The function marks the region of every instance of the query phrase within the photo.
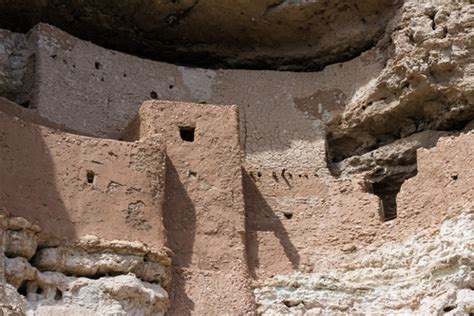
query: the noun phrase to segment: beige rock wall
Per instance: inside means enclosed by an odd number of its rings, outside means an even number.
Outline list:
[[[23,88],[18,92],[20,74],[1,77],[27,109],[15,112],[36,123],[102,138],[124,138],[134,143],[74,136],[42,127],[2,114],[1,136],[2,148],[0,179],[0,197],[14,215],[23,215],[61,237],[80,237],[92,231],[107,239],[126,233],[125,239],[165,243],[175,252],[170,292],[171,314],[254,313],[250,282],[254,281],[257,312],[272,314],[354,314],[358,313],[447,314],[472,313],[472,258],[473,134],[469,132],[473,123],[473,3],[468,0],[405,1],[377,46],[348,62],[327,66],[323,71],[311,73],[235,70],[210,70],[184,67],[145,60],[97,47],[42,23],[27,35],[30,57],[23,71]],[[96,250],[82,251],[67,245],[34,252],[35,241],[19,243],[18,262],[35,257],[33,270],[27,265],[8,265],[25,268],[25,274],[54,266],[55,273],[66,273],[79,268],[71,257],[95,262],[97,270],[106,269]],[[99,286],[109,290],[109,280],[87,281],[87,289]],[[384,216],[387,194],[397,217]],[[153,173],[149,166],[162,166],[166,159],[166,173]],[[87,183],[87,169],[97,173],[97,182]],[[158,191],[165,209],[147,207],[161,199],[153,196]],[[128,271],[140,277],[139,270],[113,267],[123,274]],[[11,56],[16,46],[10,45],[3,56]],[[154,210],[163,211],[163,220],[155,216]],[[74,288],[80,280],[66,280]],[[19,233],[8,233],[9,242]],[[119,284],[136,281],[126,277]],[[8,286],[9,293],[16,293],[15,287]],[[23,36],[8,33],[9,39]]]
[[[17,117],[0,112],[0,142],[1,146],[0,165],[0,211],[17,216],[21,216],[40,226],[46,232],[71,241],[91,233],[105,239],[120,239],[137,240],[159,249],[166,243],[162,218],[164,195],[165,162],[164,149],[158,139],[154,138],[143,142],[133,143],[96,139],[69,134],[34,124]]]
[[[392,21],[393,31],[386,34],[393,46],[385,68],[371,83],[346,106],[341,117],[332,124],[329,145],[333,158],[338,161],[353,155],[359,155],[393,141],[424,130],[442,130],[461,129],[468,122],[474,119],[474,29],[473,25],[474,5],[471,1],[434,1],[422,2],[412,0],[404,2],[398,17]]]

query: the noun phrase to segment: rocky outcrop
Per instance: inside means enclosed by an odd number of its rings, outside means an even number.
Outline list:
[[[16,101],[18,96],[22,91],[24,75],[26,71],[28,58],[30,54],[27,46],[26,39],[24,34],[15,33],[5,30],[0,30],[0,95]]]
[[[328,164],[334,176],[361,176],[372,185],[373,192],[381,198],[385,211],[385,220],[393,219],[396,214],[396,197],[403,182],[417,174],[416,155],[416,148],[432,148],[441,136],[452,135],[472,129],[468,125],[474,118],[474,60],[472,52],[474,48],[474,5],[469,1],[433,1],[425,4],[415,1],[405,1],[397,17],[392,20],[384,39],[379,42],[378,46],[390,44],[387,63],[383,71],[368,84],[357,91],[339,116],[328,124]]]
[[[432,236],[421,231],[416,235],[402,243],[389,243],[379,248],[374,247],[360,253],[357,260],[339,269],[326,273],[279,275],[264,281],[262,285],[255,290],[259,313],[265,315],[287,314],[296,315],[310,314],[325,315],[368,314],[413,315],[461,315],[474,313],[474,213],[472,209],[466,209],[464,213],[444,222],[440,228],[439,234]]]
[[[334,171],[339,176],[346,177],[350,177],[354,175],[362,175],[366,178],[374,182],[379,182],[388,177],[407,174],[416,174],[416,150],[419,148],[431,148],[435,146],[439,138],[448,136],[454,133],[439,131],[424,131],[395,141],[391,143],[359,156],[353,156],[333,165]]]
[[[3,225],[1,231],[5,252],[0,252],[0,264],[3,261],[0,279],[4,293],[0,299],[0,308],[12,313],[28,313],[32,315],[48,313],[56,314],[60,313],[94,315],[114,314],[119,315],[158,315],[164,313],[169,305],[167,291],[162,287],[168,287],[170,282],[170,260],[167,253],[152,251],[145,245],[139,242],[119,241],[105,241],[93,236],[88,236],[73,244],[65,244],[54,238],[43,233],[37,225],[33,225],[22,218],[8,218],[4,216],[0,218]]]
[[[333,161],[339,161],[355,155],[360,155],[394,141],[425,130],[452,130],[462,129],[466,123],[474,119],[474,71],[472,67],[474,60],[472,52],[474,48],[474,5],[469,1],[433,1],[425,4],[409,0],[404,3],[399,17],[392,21],[392,29],[387,32],[387,41],[392,42],[391,55],[384,70],[356,95],[345,108],[341,116],[329,126],[330,132],[328,136],[330,154]]]
[[[273,0],[246,2],[235,0],[222,0],[202,1],[196,0],[146,1],[138,2],[133,0],[104,2],[86,1],[65,3],[57,0],[33,1],[22,0],[16,1],[1,0],[0,5],[0,27],[25,32],[39,22],[47,22],[77,36],[106,47],[170,62],[203,66],[244,68],[312,70],[324,68],[325,65],[353,58],[374,45],[383,33],[388,22],[397,10],[400,1],[364,1],[346,0],[334,2],[329,1]]]

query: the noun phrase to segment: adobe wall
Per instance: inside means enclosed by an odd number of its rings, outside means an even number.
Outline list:
[[[82,132],[87,132],[100,137],[119,138],[123,130],[134,116],[143,101],[151,99],[185,101],[215,104],[238,104],[241,112],[240,136],[245,147],[246,158],[249,163],[271,167],[292,167],[303,166],[318,169],[326,166],[324,125],[352,99],[359,88],[367,84],[383,68],[384,56],[382,50],[374,49],[349,62],[328,66],[322,72],[307,73],[237,70],[209,70],[184,67],[141,59],[99,47],[89,42],[82,41],[46,24],[39,24],[30,32],[28,41],[34,55],[34,81],[30,106],[43,116],[53,121]]]
[[[474,189],[473,185],[474,181],[474,132],[470,131],[463,134],[443,138],[439,140],[436,146],[430,149],[421,149],[417,150],[418,170],[417,176],[407,180],[402,186],[397,198],[399,212],[398,219],[406,226],[397,228],[406,234],[411,231],[406,228],[427,227],[437,227],[445,220],[454,216],[466,209],[474,206]]]
[[[164,198],[165,162],[164,148],[158,139],[151,139],[141,142],[133,143],[91,138],[69,134],[32,123],[0,111],[0,143],[1,147],[0,164],[0,211],[15,216],[21,216],[38,225],[46,232],[58,238],[74,242],[87,235],[93,235],[108,240],[120,239],[140,241],[157,250],[161,249],[166,243],[162,218]],[[14,105],[8,104],[3,98],[1,108],[7,108]]]
[[[5,297],[5,282],[6,284],[5,278],[4,265],[5,267],[4,257],[0,255],[0,295],[1,297]],[[0,253],[4,253],[4,229],[5,224],[3,220],[0,220]],[[3,306],[1,306],[7,302],[0,300],[0,301],[0,311],[4,312],[3,311]]]
[[[375,213],[374,204],[360,197],[364,196],[350,187],[335,183],[328,184],[325,192],[321,190],[312,196],[321,196],[329,205],[318,219],[320,212],[316,206],[313,212],[307,212],[295,202],[290,203],[296,210],[291,219],[284,219],[284,205],[269,203],[277,216],[282,219],[281,230],[286,230],[288,238],[297,250],[304,254],[307,249],[313,255],[314,271],[307,269],[297,274],[285,271],[275,264],[271,265],[271,255],[283,258],[283,252],[276,241],[271,242],[261,232],[257,232],[258,240],[265,246],[270,244],[258,270],[261,284],[255,291],[258,313],[265,315],[308,313],[336,313],[415,314],[435,314],[455,311],[461,314],[472,311],[474,307],[472,299],[472,269],[473,263],[472,248],[474,225],[473,183],[474,179],[474,132],[441,138],[436,146],[430,149],[418,149],[418,174],[404,183],[397,197],[398,218],[387,222],[369,219],[371,212]],[[268,191],[270,179],[262,172],[261,180],[254,182],[263,191]],[[263,270],[277,266],[273,274]],[[351,246],[339,251],[344,242]],[[272,187],[275,193],[278,186],[275,182]],[[269,225],[261,230],[275,229]],[[297,194],[304,195],[303,190],[299,190]],[[291,227],[293,220],[299,221]],[[308,214],[314,214],[315,220]],[[354,215],[354,221],[348,214]],[[345,226],[349,219],[350,226]]]
[[[182,315],[190,313],[215,315],[224,313],[239,314],[252,313],[254,309],[245,259],[244,239],[245,231],[245,218],[241,171],[242,156],[239,137],[239,114],[237,106],[222,106],[172,102],[148,101],[142,105],[136,118],[129,128],[126,138],[146,140],[156,134],[162,135],[166,141],[167,157],[165,216],[168,244],[175,254],[173,260],[173,285],[170,293],[172,303],[169,315]],[[194,128],[194,141],[182,140],[179,127]]]
[[[441,138],[432,149],[419,149],[417,155],[418,175],[404,182],[397,197],[397,218],[384,222],[381,216],[382,206],[378,197],[372,193],[371,185],[361,178],[356,176],[339,179],[321,176],[308,169],[252,169],[247,166],[244,175],[244,193],[246,205],[246,231],[249,266],[254,277],[260,279],[280,274],[286,274],[296,270],[304,272],[315,272],[330,271],[342,266],[360,256],[360,251],[390,242],[400,242],[422,231],[436,232],[444,221],[457,216],[473,205],[472,200],[474,193],[471,185],[474,181],[472,167],[474,134],[468,133]],[[273,260],[277,255],[280,260]]]
[[[339,265],[339,262],[326,259],[333,256],[343,257],[371,244],[384,225],[379,218],[379,200],[375,195],[368,193],[367,183],[358,179],[338,180],[320,176],[310,169],[287,169],[283,170],[267,169],[252,170],[247,168],[244,172],[244,191],[246,211],[246,235],[248,263],[253,276],[258,279],[264,279],[271,276],[295,271],[312,272]]]

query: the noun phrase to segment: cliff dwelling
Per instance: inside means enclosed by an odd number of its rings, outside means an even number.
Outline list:
[[[474,2],[470,0],[259,1],[213,0],[114,1],[0,0],[0,315],[442,315],[474,315]]]

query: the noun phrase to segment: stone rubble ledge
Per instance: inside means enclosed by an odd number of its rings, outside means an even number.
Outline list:
[[[47,270],[61,272],[72,275],[90,277],[112,274],[112,275],[133,272],[139,277],[148,282],[159,282],[165,286],[169,285],[169,270],[171,263],[171,251],[166,248],[157,251],[138,241],[132,241],[118,240],[106,241],[91,235],[84,236],[74,243],[66,243],[61,245],[59,240],[55,240],[52,236],[42,233],[38,225],[31,224],[23,218],[17,217],[8,218],[0,214],[0,228],[4,227],[3,241],[6,256],[11,258],[16,257],[22,257],[30,261],[39,269],[43,271]]]
[[[38,225],[32,224],[23,218],[0,215],[0,258],[6,283],[2,285],[4,299],[0,299],[0,310],[14,314],[33,313],[60,313],[94,315],[112,314],[117,315],[159,315],[165,312],[169,306],[168,294],[164,288],[168,287],[171,281],[170,266],[170,250],[155,251],[141,242],[120,240],[104,241],[95,236],[85,236],[74,243],[62,243],[53,237],[43,233]]]
[[[67,314],[72,315],[163,315],[169,307],[169,301],[168,294],[160,285],[142,281],[131,273],[123,275],[93,279],[79,277],[71,277],[55,272],[39,272],[34,268],[23,258],[10,259],[8,266],[14,265],[21,266],[19,270],[31,272],[35,270],[35,279],[24,283],[21,290],[26,296],[20,295],[13,285],[6,283],[6,301],[10,306],[5,307],[11,311],[15,311],[19,314],[38,315],[48,314],[53,315]]]

